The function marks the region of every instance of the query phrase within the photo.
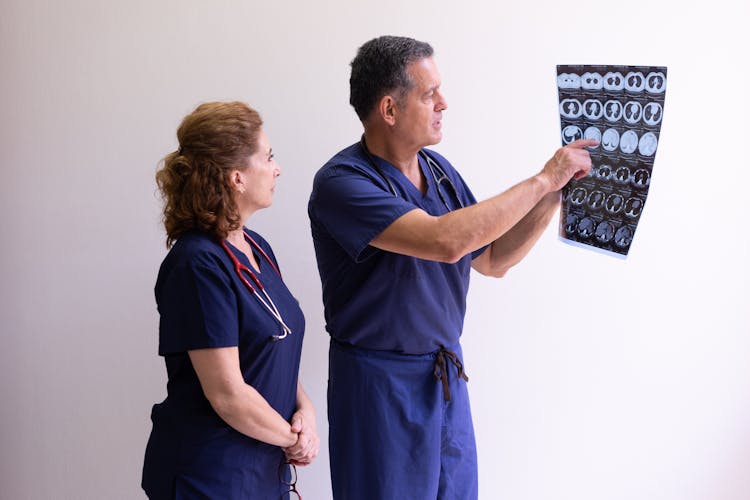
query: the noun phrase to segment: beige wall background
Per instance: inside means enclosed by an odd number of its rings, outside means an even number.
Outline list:
[[[572,2],[318,1],[183,1],[3,0],[0,4],[0,235],[0,328],[0,499],[143,499],[139,481],[151,405],[165,396],[166,373],[157,354],[157,318],[152,291],[157,269],[166,251],[153,176],[160,158],[175,147],[175,130],[182,117],[202,101],[241,99],[260,109],[283,172],[274,205],[249,223],[270,240],[309,321],[300,376],[316,404],[321,436],[326,439],[327,338],[305,205],[314,173],[330,155],[358,139],[360,126],[348,104],[348,64],[360,43],[380,34],[405,34],[432,42],[449,102],[441,150],[463,173],[479,198],[485,198],[536,172],[559,144],[554,73],[557,63],[655,64],[669,66],[666,112],[649,198],[628,260],[621,261],[561,244],[551,226],[527,260],[500,281],[474,276],[463,342],[479,446],[481,498],[519,500],[744,500],[750,497],[750,355],[748,197],[748,59],[750,7],[746,1],[685,2]],[[301,491],[311,500],[331,497],[325,449],[316,464],[301,472]]]

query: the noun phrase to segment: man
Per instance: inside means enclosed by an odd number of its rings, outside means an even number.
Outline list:
[[[335,155],[316,175],[308,208],[322,286],[327,331],[331,334],[329,365],[329,441],[333,494],[336,499],[477,499],[476,449],[459,342],[463,324],[470,268],[489,276],[501,277],[529,252],[559,206],[559,190],[574,176],[585,176],[592,166],[586,147],[597,142],[583,139],[558,150],[539,173],[484,202],[477,202],[459,174],[443,156],[423,148],[440,142],[442,113],[447,107],[430,45],[408,38],[384,36],[363,44],[351,64],[350,100],[365,128],[362,140]]]

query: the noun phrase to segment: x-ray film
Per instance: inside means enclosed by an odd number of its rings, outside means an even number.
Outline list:
[[[593,168],[587,177],[577,180],[573,179],[562,189],[562,204],[559,234],[563,241],[623,258],[627,256],[648,194],[663,116],[667,74],[667,67],[591,65],[558,65],[557,80],[562,145],[566,145],[580,138],[591,138],[599,141],[599,147],[589,148]]]

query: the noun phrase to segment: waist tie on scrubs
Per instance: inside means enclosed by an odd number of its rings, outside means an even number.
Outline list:
[[[446,358],[456,367],[458,376],[468,382],[468,377],[464,371],[462,362],[454,352],[442,347],[437,351],[434,369],[434,375],[436,379],[442,382],[443,393],[445,401],[450,401],[451,397],[447,373],[448,364]]]

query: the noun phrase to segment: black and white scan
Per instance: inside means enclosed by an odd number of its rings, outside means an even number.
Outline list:
[[[573,179],[562,189],[562,204],[559,234],[564,241],[622,258],[627,257],[648,195],[663,116],[667,77],[667,67],[598,65],[557,65],[557,81],[562,144],[566,145],[578,139],[589,138],[599,140],[599,146],[589,149],[592,161],[592,170],[587,177],[577,180]]]

